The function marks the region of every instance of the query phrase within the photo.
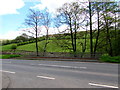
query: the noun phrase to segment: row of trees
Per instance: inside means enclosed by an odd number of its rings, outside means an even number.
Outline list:
[[[87,6],[83,6],[87,3],[76,2],[72,2],[74,3],[67,3],[62,6],[62,8],[59,8],[58,11],[60,14],[57,16],[60,17],[59,22],[62,24],[67,24],[69,28],[71,35],[71,39],[73,51],[75,54],[76,50],[76,34],[80,29],[80,27],[84,27],[84,28],[88,26],[89,27],[90,43],[90,47],[91,57],[95,57],[94,56],[98,50],[99,51],[105,49],[104,52],[110,54],[108,55],[113,56],[116,51],[112,49],[115,47],[113,44],[115,40],[117,44],[118,42],[118,40],[119,36],[118,36],[120,28],[118,27],[119,25],[120,18],[118,14],[119,14],[118,2],[89,2],[89,5]],[[86,48],[86,38],[83,45],[83,50],[81,51],[85,52]],[[112,31],[113,29],[115,34],[112,37]],[[86,30],[85,39],[87,35],[87,28]],[[95,42],[93,42],[93,37],[95,37]],[[119,53],[115,55],[117,55],[120,53],[118,52],[116,53]],[[95,34],[96,36],[96,37],[94,36]],[[118,47],[118,44],[117,45]]]
[[[33,40],[34,42],[34,38],[30,36],[26,35],[28,34],[23,33],[22,35],[16,37],[15,39],[11,40],[3,40],[1,41],[1,45],[6,45],[14,43],[20,43],[28,41],[32,41]]]
[[[97,49],[101,50],[100,48],[104,46],[106,47],[104,48],[107,53],[111,56],[115,55],[114,52],[117,52],[113,50],[114,46],[116,49],[117,47],[113,45],[114,41],[116,41],[118,37],[118,34],[120,30],[119,26],[118,28],[119,24],[118,26],[120,19],[119,14],[119,10],[118,3],[114,2],[93,2],[91,7],[92,8],[92,12],[96,13],[97,17],[97,29],[96,34],[97,32],[96,40],[95,44],[93,48],[93,52],[96,53]],[[111,34],[112,30],[114,30],[114,35]]]
[[[85,31],[85,37],[84,42],[83,42],[79,44],[83,46],[82,50],[83,54],[86,50],[87,39],[88,33],[89,31],[90,45],[90,49],[91,57],[94,57],[94,54],[96,54],[96,52],[100,52],[104,51],[104,53],[108,53],[111,56],[120,54],[118,50],[118,53],[114,54],[114,52],[116,52],[114,48],[115,47],[114,45],[117,45],[119,46],[118,42],[119,38],[120,28],[118,27],[120,23],[119,24],[120,18],[118,14],[119,12],[118,3],[116,2],[86,2],[88,3],[82,2],[73,2],[71,3],[66,3],[61,7],[57,9],[58,14],[57,12],[56,18],[55,16],[53,21],[51,15],[47,10],[42,11],[29,9],[31,10],[29,14],[25,20],[25,25],[29,27],[29,28],[23,30],[33,34],[34,31],[35,33],[36,49],[37,57],[38,55],[38,35],[40,34],[41,28],[39,27],[43,26],[45,28],[46,32],[46,42],[44,46],[44,53],[46,52],[46,48],[48,43],[49,33],[48,34],[49,29],[53,22],[54,21],[54,26],[59,29],[60,26],[62,25],[66,25],[68,26],[66,30],[63,31],[66,32],[67,30],[71,38],[71,42],[67,42],[66,44],[62,44],[62,46],[66,47],[66,46],[71,48],[68,49],[72,49],[73,52],[76,57],[77,48],[80,48],[78,47],[77,46],[77,35],[78,31],[83,30]],[[114,31],[114,35],[110,33]],[[114,44],[113,46],[113,42]],[[96,39],[93,39],[94,38]]]

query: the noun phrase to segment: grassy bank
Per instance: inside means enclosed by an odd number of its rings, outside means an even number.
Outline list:
[[[8,59],[18,57],[22,56],[20,55],[12,55],[14,54],[10,55],[9,54],[5,55],[0,55],[0,59]]]
[[[13,44],[8,44],[10,45],[6,45],[0,46],[0,51],[4,51],[11,50],[12,45],[15,45]]]
[[[71,44],[71,40],[66,40],[62,39],[64,40],[48,40],[49,43],[47,45],[47,49],[46,47],[47,52],[71,52],[72,48]],[[17,47],[16,51],[19,50],[32,51],[36,51],[35,43],[31,43],[29,44],[18,46]],[[83,43],[84,41],[84,39],[77,39],[77,50],[78,52],[82,52],[81,49],[82,51],[82,47],[80,43]],[[43,41],[39,41],[38,43],[39,51],[42,52],[44,51],[44,47],[46,42],[44,39]],[[0,51],[3,51],[12,50],[11,46],[12,48],[12,45],[15,45],[13,44],[8,44],[10,45],[6,45],[0,46],[1,50]],[[87,52],[91,51],[89,49],[90,46],[89,43],[89,39],[87,39],[86,52]]]
[[[67,48],[71,48],[72,50],[72,47],[70,43],[72,42],[69,40],[48,40],[49,43],[47,45],[47,49],[46,47],[47,52],[71,52],[71,50]],[[17,47],[17,50],[34,51],[36,51],[35,44],[36,43],[32,43],[30,44],[22,45]],[[77,51],[82,52],[81,49],[82,51],[82,46],[79,44],[82,42],[84,42],[84,39],[77,39]],[[38,42],[39,51],[42,52],[43,52],[45,44],[45,40],[43,41]],[[89,49],[90,46],[89,43],[89,39],[87,39],[87,43],[88,41],[86,51],[87,52],[91,51]],[[68,43],[70,44],[65,44]]]

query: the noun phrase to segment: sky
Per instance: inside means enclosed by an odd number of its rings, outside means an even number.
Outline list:
[[[56,8],[59,8],[63,4],[68,1],[68,0],[1,0],[0,3],[0,39],[13,39],[22,34],[23,32],[20,30],[19,29],[23,24],[25,19],[28,14],[29,9],[32,8],[37,8],[41,10],[46,9],[44,8],[49,8],[50,13],[55,13]],[[72,1],[74,0],[69,0],[70,1],[68,2]]]
[[[34,8],[36,8],[40,10],[45,10],[43,9],[48,8],[50,13],[56,13],[56,9],[62,6],[64,3],[69,2],[76,1],[74,0],[1,0],[0,3],[0,39],[13,39],[22,34],[24,32],[20,30],[21,26],[22,26],[27,15],[30,8],[36,9]],[[55,32],[53,28],[51,27],[50,29],[52,34],[53,33]],[[64,29],[62,28],[66,27],[65,24],[64,26],[61,26],[60,29]]]

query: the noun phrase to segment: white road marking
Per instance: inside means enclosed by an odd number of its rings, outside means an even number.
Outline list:
[[[100,84],[90,83],[88,84],[92,86],[97,86],[110,88],[117,88],[119,87],[107,85]]]
[[[9,71],[1,70],[0,71],[1,72],[3,72],[15,74],[16,72]]]
[[[54,80],[56,78],[50,77],[42,76],[38,76],[36,77],[47,79]]]
[[[46,66],[50,66],[57,67],[70,68],[76,68],[87,69],[87,67],[82,67],[72,66],[68,66],[56,65],[44,64],[39,64],[37,65]]]
[[[32,65],[38,65],[36,64],[29,64]]]
[[[1,62],[4,63],[12,63],[10,62]]]

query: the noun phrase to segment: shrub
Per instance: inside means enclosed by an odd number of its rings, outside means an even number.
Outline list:
[[[17,47],[16,43],[15,45],[14,43],[11,47],[12,50],[15,50]]]
[[[0,41],[1,45],[7,45],[12,43],[12,40],[2,40],[1,43]]]
[[[120,63],[120,56],[116,56],[112,57],[107,54],[105,54],[100,57],[100,61],[105,62],[118,63]]]
[[[27,44],[34,43],[36,41],[34,40],[30,40],[32,41],[21,42],[17,44],[17,46],[26,45]]]

